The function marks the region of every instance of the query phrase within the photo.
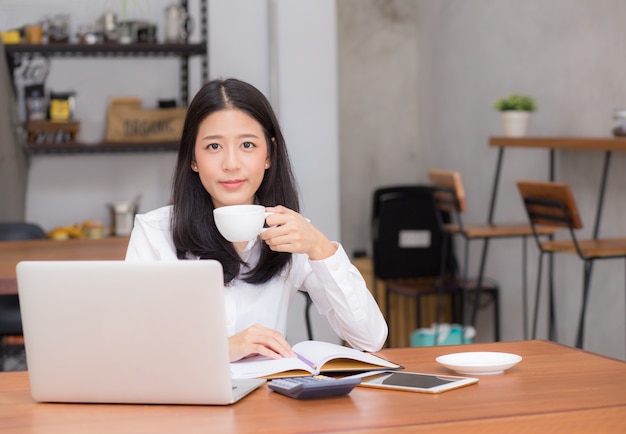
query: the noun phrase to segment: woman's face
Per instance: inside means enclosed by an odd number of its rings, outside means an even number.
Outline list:
[[[243,111],[236,109],[224,109],[211,114],[204,119],[199,126],[195,144],[195,159],[191,164],[192,170],[198,172],[202,184],[211,197],[215,208],[227,205],[248,204],[253,204],[256,193],[263,179],[265,171],[270,166],[268,147],[262,127],[256,120]]]

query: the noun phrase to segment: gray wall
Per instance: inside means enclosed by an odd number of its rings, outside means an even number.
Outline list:
[[[347,252],[370,249],[369,224],[372,192],[380,185],[416,182],[419,178],[418,163],[421,156],[417,145],[418,133],[417,115],[418,55],[418,33],[415,1],[337,0],[339,75],[339,123],[341,175],[341,225],[342,241]]]
[[[497,152],[488,145],[489,136],[502,134],[501,119],[491,106],[496,99],[514,92],[535,96],[539,108],[531,120],[530,135],[610,137],[612,109],[626,106],[626,89],[624,85],[626,29],[623,24],[626,2],[619,0],[439,0],[406,0],[382,1],[338,0],[341,168],[342,178],[342,239],[348,251],[370,247],[369,229],[370,199],[374,188],[383,184],[427,182],[427,169],[437,168],[461,171],[470,205],[466,221],[485,221]],[[624,317],[624,261],[614,260],[595,264],[585,348],[611,356],[625,358]],[[501,283],[504,340],[521,339],[521,241],[492,241],[487,272]],[[572,184],[586,226],[582,234],[590,235],[593,225],[603,154],[589,151],[565,151],[557,153],[557,179]],[[496,215],[497,220],[525,219],[515,184],[517,179],[548,179],[547,151],[515,149],[507,151]],[[576,257],[559,257],[556,262],[558,337],[563,344],[574,345],[581,296],[582,262]],[[626,235],[626,224],[621,216],[626,212],[624,196],[626,153],[613,154],[600,235]],[[536,247],[529,243],[531,296],[536,274]],[[472,246],[471,269],[476,270],[479,244]],[[547,337],[543,326],[539,338]]]

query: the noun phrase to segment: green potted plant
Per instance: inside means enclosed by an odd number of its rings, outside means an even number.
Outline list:
[[[508,97],[499,99],[494,103],[494,108],[502,113],[504,128],[504,135],[512,137],[523,137],[527,135],[530,116],[531,112],[535,111],[537,107],[533,98],[528,96],[516,94],[513,94]]]

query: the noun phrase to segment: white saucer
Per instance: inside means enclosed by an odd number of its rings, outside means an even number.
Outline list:
[[[436,358],[437,362],[460,374],[481,375],[494,375],[501,374],[506,370],[514,366],[522,360],[521,356],[509,353],[493,352],[464,352],[462,353],[457,353],[440,356]]]

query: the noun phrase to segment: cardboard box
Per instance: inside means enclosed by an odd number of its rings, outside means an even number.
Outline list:
[[[133,98],[117,98],[112,100],[107,111],[107,121],[105,137],[105,141],[112,142],[179,142],[186,113],[186,108],[142,109],[140,100]]]

